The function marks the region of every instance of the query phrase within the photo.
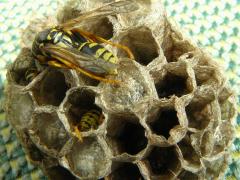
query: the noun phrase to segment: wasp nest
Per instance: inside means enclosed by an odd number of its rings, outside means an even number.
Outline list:
[[[232,122],[235,116],[235,104],[234,95],[227,85],[226,80],[218,65],[204,52],[181,34],[179,29],[172,25],[166,17],[161,2],[154,0],[140,0],[138,11],[103,18],[93,22],[86,22],[82,28],[112,41],[128,46],[135,56],[135,61],[126,59],[124,52],[108,45],[107,48],[117,55],[120,60],[118,74],[115,78],[124,82],[119,85],[97,82],[73,70],[47,67],[29,84],[26,82],[25,75],[26,70],[33,66],[35,60],[32,56],[30,48],[34,36],[41,28],[45,28],[44,23],[49,24],[48,20],[35,21],[25,30],[23,38],[24,46],[20,54],[10,68],[8,72],[8,84],[6,92],[7,99],[6,106],[7,118],[16,130],[21,141],[31,161],[39,165],[50,178],[55,179],[77,178],[82,179],[99,179],[103,178],[115,180],[120,179],[181,179],[185,180],[196,179],[220,179],[228,165],[229,159],[229,150],[234,134]],[[94,108],[102,112],[104,116],[102,123],[97,128],[82,132],[83,142],[79,141],[74,135],[73,130],[74,126],[81,118],[83,109],[90,110]],[[58,24],[77,16],[80,12],[94,9],[112,1],[106,0],[83,1],[70,1],[57,15]]]

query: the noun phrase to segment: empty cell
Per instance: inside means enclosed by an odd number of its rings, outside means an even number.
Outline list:
[[[211,102],[206,102],[202,104],[198,103],[199,104],[191,103],[186,107],[186,112],[190,128],[194,128],[200,130],[205,129],[208,125],[211,119],[212,115],[212,111]]]
[[[104,175],[111,165],[111,163],[110,159],[105,156],[107,156],[102,145],[98,142],[96,137],[86,137],[83,142],[75,141],[72,146],[71,149],[68,154],[64,157],[69,164],[70,166],[70,171],[79,176],[80,179],[96,179],[96,177],[100,177]]]
[[[81,82],[84,82],[82,83],[86,86],[98,86],[101,81],[99,81],[83,74],[82,73],[78,73],[78,76]]]
[[[230,98],[225,100],[226,101],[221,101],[219,98],[219,103],[221,111],[221,119],[224,120],[229,120],[233,119],[235,115],[235,111],[233,107],[234,107],[233,101],[231,97]]]
[[[182,39],[181,35],[178,34],[174,32],[170,35],[168,43],[169,44],[172,46],[163,47],[167,45],[163,44],[162,46],[164,50],[164,54],[166,58],[167,62],[174,62],[178,61],[179,57],[183,56],[183,55],[191,53],[190,54],[192,55],[188,56],[190,57],[186,56],[186,59],[190,59],[191,58],[193,54],[191,54],[192,52],[196,50],[196,47],[195,47],[187,41]]]
[[[114,180],[143,180],[143,178],[139,170],[137,165],[130,163],[123,163],[114,171],[113,172],[113,173],[109,175],[109,179]]]
[[[155,40],[149,28],[145,27],[142,27],[140,28],[129,30],[127,34],[123,37],[121,39],[119,43],[125,45],[130,48],[134,56],[136,61],[143,65],[147,65],[153,60],[159,56],[159,49],[158,45]],[[123,52],[121,51],[119,51],[118,55],[121,56],[122,56]],[[124,54],[125,56],[127,55],[125,54]]]
[[[189,165],[194,166],[198,166],[196,167],[200,166],[200,158],[196,152],[195,151],[191,144],[191,143],[188,138],[183,139],[180,143],[179,141],[178,145],[182,153],[184,160],[186,160],[187,161]]]
[[[70,171],[63,167],[59,165],[57,166],[56,166],[49,168],[46,170],[49,178],[51,179],[66,180],[64,179],[73,180],[77,179],[70,173]]]
[[[195,77],[197,86],[200,86],[209,82],[210,84],[211,82],[212,81],[217,81],[215,70],[214,68],[206,66],[199,66],[201,65],[194,67]]]
[[[124,153],[127,153],[131,155],[135,155],[147,147],[147,139],[145,136],[144,128],[139,124],[137,123],[137,119],[134,123],[132,120],[128,119],[125,117],[111,117],[110,119],[110,123],[108,126],[108,132],[107,136],[111,139],[112,144],[116,144],[117,148],[116,152],[115,153],[116,155]],[[114,128],[117,131],[113,131]]]
[[[187,77],[181,76],[171,73],[167,73],[165,77],[155,85],[159,98],[164,98],[164,97],[168,98],[170,96],[175,95],[179,97],[184,95],[190,93],[190,91],[188,87],[187,86]]]
[[[151,129],[155,134],[163,136],[167,139],[169,138],[170,134],[170,130],[176,126],[177,125],[179,125],[177,114],[176,110],[174,109],[167,109],[167,108],[159,111],[157,116],[156,119],[155,119],[150,122],[149,121],[149,125]]]
[[[198,178],[199,177],[195,174],[194,174],[191,172],[184,170],[183,170],[178,177],[180,180],[197,180]]]
[[[166,147],[168,148],[162,147],[154,147],[153,149],[147,158],[147,162],[149,163],[151,170],[152,174],[158,176],[163,176],[177,174],[175,173],[179,170],[180,162],[178,159],[176,152],[174,147]]]
[[[26,152],[29,158],[33,163],[38,164],[36,163],[41,163],[43,161],[44,157],[44,153],[41,151],[39,149],[32,141],[27,133],[24,133],[24,138],[23,138],[26,144],[25,147],[26,145]]]
[[[55,111],[50,113],[46,112],[41,112],[41,111],[33,115],[33,120],[31,126],[33,132],[34,132],[32,136],[37,142],[39,138],[40,144],[43,144],[43,147],[49,149],[53,150],[57,153],[58,153],[67,141],[69,137],[62,123],[59,119]]]
[[[26,128],[28,126],[32,116],[32,113],[34,109],[34,105],[33,101],[31,97],[28,93],[25,94],[21,93],[22,89],[18,87],[14,86],[11,86],[13,87],[7,89],[7,91],[12,93],[15,95],[10,97],[8,101],[6,101],[6,105],[7,105],[11,108],[6,109],[6,111],[8,114],[8,119],[10,122],[11,120],[14,125],[22,128]]]
[[[109,21],[110,20],[106,17],[101,19],[95,23],[91,25],[90,26],[89,31],[96,35],[108,40],[112,38],[113,36],[113,24]]]
[[[33,89],[33,94],[36,100],[39,105],[52,105],[56,106],[60,105],[66,94],[66,92],[69,88],[69,85],[66,83],[64,74],[57,70],[53,69],[51,69]]]

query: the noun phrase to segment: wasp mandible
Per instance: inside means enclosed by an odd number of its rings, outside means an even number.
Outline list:
[[[123,1],[114,2],[103,6],[94,10],[82,13],[77,17],[64,23],[54,27],[44,30],[37,34],[33,43],[32,48],[32,53],[37,59],[40,63],[59,68],[73,69],[80,73],[84,74],[94,79],[105,82],[112,83],[118,83],[118,81],[113,79],[108,79],[104,77],[107,75],[117,75],[118,60],[116,56],[98,43],[105,43],[123,49],[128,55],[130,59],[134,59],[133,55],[129,48],[125,46],[120,44],[114,43],[103,38],[86,31],[84,31],[79,28],[82,22],[87,21],[91,21],[111,15],[115,15],[121,13],[127,13],[138,9],[138,5],[134,1],[128,0],[121,0]]]

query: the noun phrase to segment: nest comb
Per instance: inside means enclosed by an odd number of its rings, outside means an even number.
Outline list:
[[[182,34],[180,29],[169,22],[160,1],[152,0],[140,0],[139,2],[140,9],[134,12],[107,17],[94,22],[86,22],[82,28],[107,39],[128,46],[135,56],[135,61],[126,60],[124,51],[109,46],[105,46],[120,58],[120,64],[117,79],[124,81],[124,85],[114,86],[103,82],[99,83],[74,71],[47,67],[35,78],[34,82],[28,85],[24,77],[26,70],[33,65],[34,59],[31,53],[31,46],[35,34],[53,22],[48,19],[33,21],[24,32],[22,38],[22,49],[18,57],[10,67],[7,76],[8,82],[6,93],[6,110],[7,118],[15,129],[32,163],[39,165],[48,177],[54,179],[99,179],[103,178],[115,180],[120,179],[215,179],[222,178],[229,161],[229,149],[234,136],[234,129],[232,123],[236,112],[234,95],[228,84],[220,67],[201,49]],[[82,132],[83,142],[79,141],[73,134],[73,126],[80,117],[82,109],[91,109],[95,107],[104,114],[104,119],[97,129]],[[54,21],[61,23],[76,16],[82,11],[87,11],[111,2],[110,0],[92,1],[83,0],[67,3],[60,11]]]

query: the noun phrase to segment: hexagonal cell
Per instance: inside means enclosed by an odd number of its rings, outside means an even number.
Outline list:
[[[177,116],[177,111],[172,107],[173,108],[166,107],[162,107],[164,108],[160,108],[158,112],[156,117],[152,119],[148,119],[147,122],[147,123],[152,131],[154,133],[158,135],[163,136],[167,139],[170,137],[170,132],[174,127],[179,125],[178,117]]]
[[[199,65],[194,67],[195,77],[197,85],[198,86],[200,86],[204,84],[210,84],[213,82],[211,81],[215,81],[217,80],[216,75],[215,69],[214,67],[204,66]]]
[[[137,154],[146,148],[148,142],[146,137],[145,136],[145,131],[141,124],[139,124],[139,120],[136,116],[132,115],[125,116],[117,115],[110,115],[108,120],[107,133],[107,137],[109,145],[113,150],[115,152],[113,152],[115,156],[125,153],[127,153],[131,155],[135,155]]]
[[[168,22],[169,29],[166,35],[169,37],[165,37],[165,42],[164,40],[161,46],[163,48],[165,56],[168,62],[171,62],[178,61],[178,58],[183,55],[197,50],[197,48],[192,45],[189,41],[184,39],[181,33],[176,31],[176,29],[171,27],[172,25],[169,23]],[[190,56],[189,58],[191,58]]]
[[[178,159],[178,155],[176,151],[174,146],[170,147],[154,147],[150,153],[144,161],[149,167],[150,169],[152,179],[171,179],[175,177],[180,172],[181,166],[180,160]]]
[[[28,70],[32,68],[36,68],[35,64],[35,60],[33,56],[32,57],[31,49],[25,48],[23,48],[18,56],[10,68],[10,72],[9,70],[7,77],[8,75],[8,80],[13,82],[16,84],[24,86],[28,84],[29,83],[26,78],[26,73]]]
[[[34,103],[29,93],[22,93],[22,87],[20,86],[11,85],[7,85],[5,91],[6,89],[6,100],[5,104],[6,106],[5,110],[7,114],[7,119],[11,122],[12,126],[17,127],[21,129],[26,129],[29,124],[34,108]]]
[[[21,142],[23,142],[23,146],[28,158],[29,158],[30,162],[36,165],[40,165],[40,166],[44,165],[47,167],[49,167],[56,166],[58,163],[56,159],[50,156],[49,156],[45,153],[40,150],[34,143],[31,139],[27,131],[25,130],[20,130],[22,131],[17,131],[18,137]]]
[[[144,179],[139,170],[138,166],[136,164],[130,163],[121,163],[121,164],[117,166],[119,167],[115,169],[106,179],[111,180],[142,180]]]
[[[96,137],[86,137],[82,143],[78,141],[73,141],[72,146],[68,148],[70,149],[68,153],[62,158],[62,164],[77,176],[81,179],[97,179],[106,175],[110,168],[112,163],[108,156],[111,156],[108,154],[106,154],[105,149],[102,144],[100,144]]]
[[[63,105],[66,112],[67,119],[68,123],[72,126],[77,126],[80,131],[84,132],[97,129],[104,121],[104,117],[102,113],[102,109],[95,104],[95,99],[96,93],[92,90],[86,87],[81,87],[83,88],[75,88],[70,90],[68,95],[67,100]],[[85,125],[87,122],[87,127],[85,128],[84,129],[82,125],[83,125],[83,120]],[[98,127],[93,127],[93,125],[95,125]]]
[[[224,120],[220,122],[218,127],[216,129],[213,136],[214,141],[214,145],[212,153],[214,155],[216,155],[223,152],[227,149],[232,145],[232,141],[234,137],[234,133],[235,131],[234,127],[231,126],[231,122],[229,121]]]
[[[81,3],[81,5],[74,1],[69,2],[69,6],[64,6],[58,13],[57,18],[60,23],[63,23],[69,20],[77,17],[83,12],[90,10],[96,9],[96,7],[104,6],[103,5],[103,3],[109,3],[106,1],[102,1],[104,2],[98,1],[95,2],[93,1],[86,3]],[[94,21],[91,21],[81,22],[81,29],[84,29],[82,30],[87,31],[104,38],[107,39],[111,39],[113,36],[113,25],[107,17],[101,18],[102,17],[98,17],[98,19],[94,19]]]
[[[33,142],[29,136],[29,135],[26,131],[22,131],[22,133],[19,133],[20,140],[24,142],[23,146],[25,149],[26,154],[27,154],[30,161],[34,164],[41,164],[42,160],[43,162],[44,157],[44,153],[39,150],[39,149]]]
[[[106,83],[102,83],[98,86],[102,92],[98,98],[96,99],[98,103],[103,105],[105,109],[112,112],[113,111],[118,112],[122,111],[123,112],[127,109],[131,109],[137,104],[151,96],[157,97],[156,91],[154,89],[154,85],[151,78],[146,69],[141,66],[136,62],[129,59],[122,59],[119,66],[118,70],[118,74],[115,79],[119,80],[121,82],[117,85],[111,85]]]
[[[52,180],[56,180],[54,179],[61,180],[67,180],[65,179],[72,180],[76,180],[76,177],[71,174],[70,171],[69,171],[65,168],[59,165],[57,166],[56,166],[49,168],[45,169],[46,172],[49,179]]]
[[[186,64],[184,63],[170,63],[166,65],[165,65],[164,69],[166,70],[165,74],[156,81],[158,82],[155,82],[155,85],[159,98],[167,98],[173,95],[180,97],[181,96],[191,93],[193,90],[194,89],[192,80],[189,75]]]
[[[178,143],[178,147],[179,147],[181,152],[183,156],[184,162],[183,160],[184,166],[187,166],[189,168],[196,170],[196,171],[200,169],[201,165],[200,158],[198,154],[197,154],[195,150],[192,146],[191,143],[190,138],[187,134],[184,139]]]
[[[69,138],[69,136],[64,128],[63,124],[62,123],[59,119],[55,109],[51,109],[50,107],[44,107],[36,110],[33,115],[31,123],[31,127],[29,131],[30,136],[31,134],[31,139],[37,144],[40,149],[49,154],[56,157]]]
[[[204,179],[223,179],[219,177],[224,177],[224,174],[226,170],[228,167],[228,159],[230,158],[228,153],[225,153],[220,156],[221,157],[215,158],[206,158],[202,159],[203,164],[204,163],[206,170]]]
[[[66,91],[70,88],[70,84],[67,84],[65,80],[65,77],[63,73],[56,69],[49,69],[49,70],[40,82],[39,82],[34,86],[32,90],[34,97],[36,101],[39,105],[52,105],[57,106],[61,103],[64,98],[66,94]]]
[[[205,131],[202,136],[201,139],[201,143],[198,145],[200,145],[201,155],[203,156],[207,156],[211,155],[213,151],[215,138],[214,137],[213,132],[209,131]]]
[[[178,178],[181,180],[198,180],[198,176],[195,174],[189,171],[184,170],[179,174]]]
[[[188,105],[186,107],[186,112],[189,124],[189,128],[193,128],[198,130],[202,130],[206,128],[209,124],[213,116],[212,106],[211,101],[202,102],[198,101],[199,102],[192,102]]]
[[[113,30],[113,25],[107,17],[100,19],[96,22],[94,24],[90,24],[90,26],[88,23],[89,28],[85,29],[88,31],[92,33],[105,39],[111,39],[113,36],[114,31]]]
[[[233,120],[236,114],[235,105],[234,95],[232,91],[228,88],[226,87],[220,92],[218,100],[220,106],[221,112],[221,119],[224,120],[231,120],[229,121]]]
[[[120,39],[119,44],[121,44],[125,45],[130,48],[134,56],[136,61],[145,66],[147,65],[153,60],[159,56],[159,47],[154,38],[152,34],[150,29],[147,27],[143,26],[141,27],[137,27],[139,28],[129,30],[124,36]],[[119,51],[118,54],[119,58],[120,57],[122,56],[127,57],[125,51],[123,54],[123,51]]]

